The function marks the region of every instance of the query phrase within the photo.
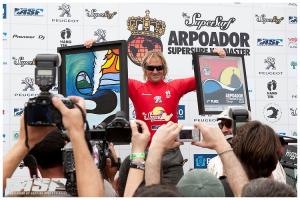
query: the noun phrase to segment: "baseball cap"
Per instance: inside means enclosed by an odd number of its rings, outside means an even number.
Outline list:
[[[223,185],[220,180],[208,172],[204,170],[195,169],[186,173],[180,180],[177,185],[178,191],[186,197],[225,197],[225,194]]]
[[[218,115],[217,120],[226,119],[233,120],[229,113],[230,108],[225,109],[222,113],[221,113]]]

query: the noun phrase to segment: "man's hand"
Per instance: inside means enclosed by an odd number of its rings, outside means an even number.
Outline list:
[[[84,99],[80,97],[75,96],[71,96],[67,98],[69,98],[73,103],[78,105],[71,109],[67,108],[64,104],[59,98],[55,97],[52,98],[52,102],[55,107],[59,110],[61,114],[64,127],[66,129],[72,143],[73,150],[75,163],[76,173],[76,179],[78,194],[80,196],[103,196],[104,192],[103,184],[103,180],[101,176],[99,171],[96,166],[89,151],[87,144],[84,138],[84,124],[82,115],[81,111],[77,106],[81,107],[85,115],[85,106]]]
[[[195,123],[194,127],[199,129],[203,139],[201,141],[197,142],[193,141],[192,144],[196,146],[212,149],[216,150],[219,153],[223,151],[231,148],[229,143],[226,140],[223,134],[219,128],[211,127],[209,127],[205,125],[202,123]]]
[[[28,136],[28,143],[31,150],[35,145],[43,140],[46,135],[55,129],[55,127],[50,126],[44,127],[46,126],[28,126],[27,124]],[[25,138],[26,140],[25,132],[24,115],[22,114],[20,118],[20,135],[18,141],[20,144],[25,145]]]
[[[192,144],[198,146],[213,149],[218,153],[220,158],[223,165],[223,169],[226,174],[228,182],[235,196],[241,196],[241,192],[245,184],[249,182],[246,174],[241,164],[236,156],[232,150],[231,146],[226,140],[223,134],[219,128],[208,127],[202,123],[195,123],[195,127],[199,129],[202,135],[203,140],[199,142],[192,142]]]
[[[213,53],[217,53],[221,58],[224,58],[226,55],[226,53],[224,49],[222,48],[214,48],[213,51]]]
[[[146,148],[149,141],[150,133],[148,128],[145,122],[140,120],[133,120],[129,122],[132,130],[132,135],[131,139],[132,145],[131,153],[139,153],[144,152]],[[139,133],[138,131],[138,127],[137,123],[138,124],[140,125],[142,129],[142,133]]]
[[[152,139],[152,141],[150,147],[150,148],[154,148],[161,149],[164,151],[169,150],[167,149],[172,149],[181,145],[182,143],[176,140],[182,128],[182,125],[169,121],[168,123],[163,125],[158,128]]]
[[[53,97],[52,100],[53,105],[59,110],[62,116],[62,119],[65,130],[66,129],[68,133],[70,138],[75,137],[77,136],[72,134],[81,133],[85,133],[81,130],[84,130],[84,124],[81,111],[76,107],[76,106],[72,109],[67,108],[61,100],[57,97]],[[76,96],[69,96],[68,98],[75,104],[76,104],[82,108],[85,113],[85,103],[83,98]]]
[[[107,176],[108,180],[112,185],[113,183],[114,179],[116,172],[117,174],[118,168],[119,167],[113,166],[112,167],[112,162],[114,162],[110,159],[113,159],[115,163],[118,162],[118,157],[113,144],[111,143],[110,142],[108,149],[109,147],[109,149],[111,153],[111,158],[106,158],[106,164],[105,169]]]
[[[93,44],[93,42],[94,44],[96,40],[94,39],[88,39],[90,40],[86,40],[84,43],[84,46],[87,48],[91,48]]]
[[[26,137],[25,132],[24,115],[22,114],[20,118],[20,134],[19,138],[17,142],[9,151],[5,156],[3,160],[3,190],[5,190],[7,178],[11,177],[13,173],[18,166],[21,161],[26,155],[29,151],[31,149],[38,143],[43,140],[45,136],[55,129],[55,127],[33,126],[27,126],[28,134],[28,144],[30,149],[26,149],[25,143]]]

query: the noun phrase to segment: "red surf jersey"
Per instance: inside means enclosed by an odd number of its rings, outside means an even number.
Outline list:
[[[178,121],[177,111],[180,98],[185,94],[196,89],[195,77],[190,78],[180,79],[173,80],[169,82],[162,81],[155,83],[148,81],[145,83],[136,80],[130,79],[128,81],[128,86],[129,96],[134,106],[137,119],[145,121],[147,124],[151,135],[150,142],[158,127],[170,121],[177,123]]]

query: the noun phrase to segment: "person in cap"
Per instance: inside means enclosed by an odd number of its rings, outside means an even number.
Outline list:
[[[177,185],[178,191],[186,197],[225,197],[225,194],[223,186],[220,180],[214,176],[207,172],[203,170],[196,169],[188,172],[181,178]]]
[[[224,110],[220,115],[219,115],[217,119],[218,125],[224,135],[224,136],[231,135],[232,135],[232,126],[233,120],[231,116],[229,114],[229,109]]]

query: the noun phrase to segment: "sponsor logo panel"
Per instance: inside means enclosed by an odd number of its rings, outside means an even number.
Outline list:
[[[296,48],[297,48],[297,37],[288,37],[288,47],[293,49]]]
[[[242,54],[246,56],[250,56],[250,37],[249,33],[245,32],[238,32],[230,31],[231,27],[236,24],[238,18],[234,16],[226,17],[219,15],[212,17],[208,17],[204,14],[199,12],[191,13],[186,12],[182,12],[182,24],[187,27],[183,30],[170,30],[168,41],[168,54],[191,54],[195,52],[212,53],[213,49],[212,47],[223,47],[227,54],[232,53],[238,54]],[[212,31],[206,31],[207,29]]]
[[[265,15],[267,14],[255,14],[256,22],[264,24],[269,23],[280,24],[284,19],[284,17],[277,16],[269,17]]]
[[[194,168],[202,169],[206,169],[208,164],[210,160],[211,159],[216,156],[218,155],[216,154],[194,154]]]
[[[49,23],[56,24],[72,24],[76,25],[80,23],[81,23],[82,20],[79,20],[83,17],[84,13],[84,12],[79,4],[62,3],[60,4],[52,4],[48,6],[49,12],[54,14],[49,17],[48,16]]]
[[[132,16],[127,19],[127,27],[131,34],[128,40],[128,56],[131,61],[136,65],[140,66],[143,58],[146,53],[150,50],[156,50],[163,51],[163,45],[160,38],[165,32],[166,25],[164,21],[154,18],[150,17],[150,10],[146,10],[145,13],[146,15],[143,17],[138,16],[136,17]]]
[[[276,56],[259,56],[259,54],[256,58],[255,63],[255,67],[258,75],[262,77],[282,77],[287,74],[286,73],[285,61],[284,56],[278,55],[280,56],[274,57]]]
[[[285,45],[283,43],[283,39],[279,38],[258,38],[257,41],[257,46],[281,46]]]
[[[30,76],[19,75],[15,74],[14,76],[14,80],[11,80],[11,86],[12,84],[11,91],[11,98],[14,99],[21,99],[28,100],[28,98],[36,97],[40,92],[39,88],[34,83],[34,78]]]
[[[267,121],[272,123],[277,122],[279,121],[282,115],[282,110],[280,106],[278,104],[274,103],[269,103],[271,104],[268,104],[264,107],[263,112],[264,116]]]
[[[47,25],[43,24],[44,25],[31,24],[29,29],[27,25],[23,25],[26,23],[21,23],[23,24],[19,24],[16,26],[11,26],[10,33],[10,44],[12,49],[45,49],[47,46],[47,41],[48,39],[46,31],[47,31]]]
[[[7,19],[7,4],[2,4],[2,8],[3,16],[2,18],[4,19]]]
[[[14,8],[14,16],[24,16],[22,17],[27,16],[44,16],[45,11],[44,8]]]
[[[95,19],[100,18],[112,19],[117,13],[116,11],[112,11],[112,12],[108,10],[104,11],[105,12],[97,11],[99,10],[92,8],[94,9],[85,9],[86,16],[89,18]]]
[[[289,24],[297,24],[297,16],[289,16],[289,20],[288,18]]]
[[[185,120],[185,105],[179,105],[178,108],[178,120]]]

